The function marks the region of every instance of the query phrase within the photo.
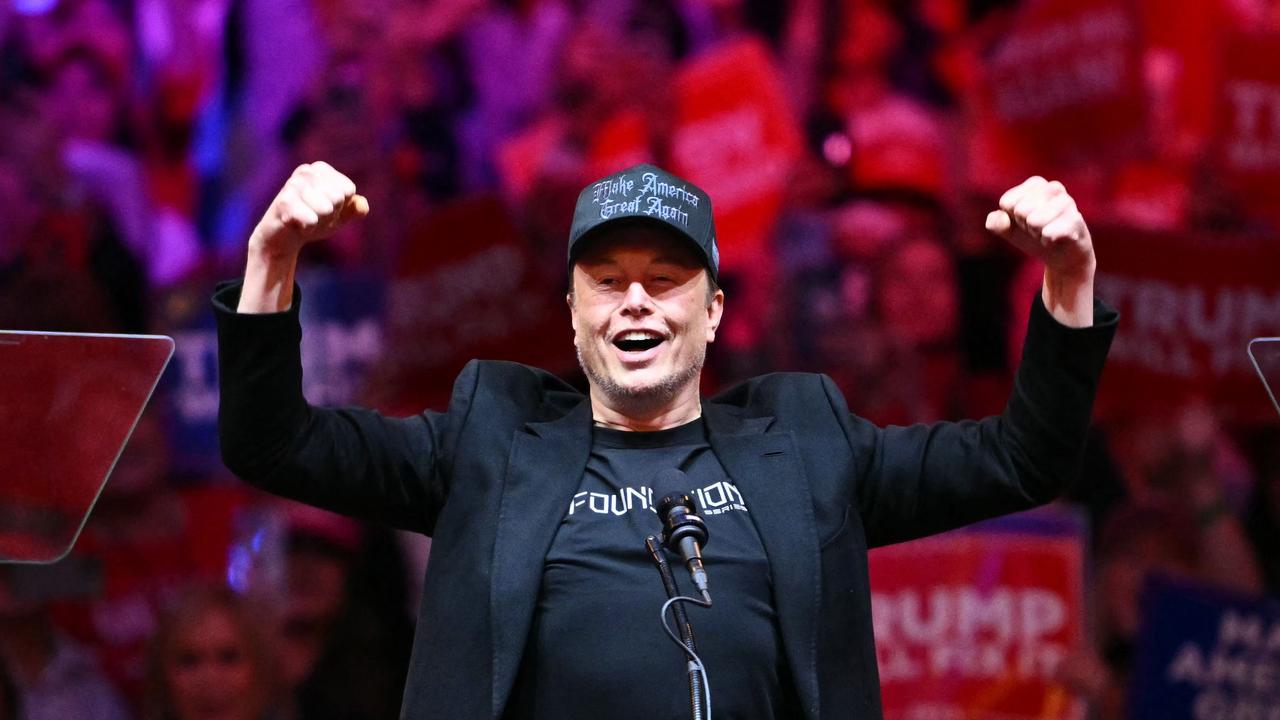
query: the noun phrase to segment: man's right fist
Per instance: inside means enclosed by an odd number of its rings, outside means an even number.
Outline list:
[[[356,193],[356,186],[350,179],[324,161],[301,165],[295,169],[273,201],[250,237],[250,249],[275,257],[295,256],[306,243],[330,237],[341,227],[354,219],[367,215],[369,211],[368,199]]]

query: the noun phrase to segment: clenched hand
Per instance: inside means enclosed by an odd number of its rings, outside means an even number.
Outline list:
[[[368,200],[357,193],[354,182],[326,162],[321,161],[299,166],[285,183],[250,236],[245,278],[237,311],[243,313],[267,313],[287,310],[292,305],[292,291],[298,253],[305,244],[330,237],[341,227],[369,213]]]
[[[986,228],[1046,264],[1042,297],[1046,307],[1060,323],[1073,327],[1086,327],[1092,324],[1093,289],[1096,260],[1090,232],[1075,202],[1061,183],[1034,176],[1004,193],[999,202],[999,209],[989,213],[986,219]]]

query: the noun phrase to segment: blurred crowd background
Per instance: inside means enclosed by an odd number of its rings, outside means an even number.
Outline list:
[[[371,718],[396,716],[427,542],[257,495],[234,480],[216,459],[214,346],[207,300],[216,281],[240,274],[247,235],[294,165],[323,159],[355,179],[373,213],[302,257],[308,393],[313,402],[370,404],[401,414],[444,403],[455,371],[473,355],[536,362],[581,385],[563,301],[565,240],[577,190],[611,169],[649,159],[706,187],[717,206],[728,300],[724,331],[708,357],[707,392],[770,369],[828,372],[857,412],[881,424],[978,417],[1002,409],[1040,269],[982,230],[999,194],[1034,172],[1065,181],[1095,233],[1102,294],[1125,314],[1083,477],[1068,500],[1088,517],[1089,639],[1062,664],[1059,677],[1102,718],[1122,717],[1144,578],[1158,572],[1254,597],[1280,592],[1280,446],[1276,416],[1244,353],[1248,337],[1280,332],[1280,150],[1280,5],[1272,0],[3,0],[0,20],[0,328],[173,334],[178,352],[71,555],[56,571],[0,567],[0,718]]]

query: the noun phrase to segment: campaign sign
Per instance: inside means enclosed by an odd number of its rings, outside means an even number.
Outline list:
[[[1036,0],[1021,5],[1007,35],[997,44],[985,67],[986,87],[996,118],[1023,152],[1046,163],[1069,159],[1072,153],[1094,156],[1108,148],[1113,151],[1136,147],[1146,123],[1139,21],[1132,5],[1124,0]]]
[[[1147,584],[1143,596],[1143,626],[1139,634],[1129,698],[1129,717],[1138,720],[1157,718],[1164,720],[1227,720],[1254,718],[1261,720],[1280,718],[1280,604],[1272,600],[1251,599],[1168,579],[1155,579]]]
[[[456,375],[470,359],[483,358],[517,361],[556,371],[574,367],[571,324],[565,298],[568,281],[563,244],[558,244],[545,258],[534,254],[531,242],[519,232],[503,205],[495,196],[477,196],[454,201],[439,208],[421,224],[411,228],[387,293],[387,327],[390,339],[382,370],[389,374],[375,402],[383,410],[401,415],[427,408],[444,409]]]
[[[1180,143],[1190,139],[1198,145],[1209,137],[1217,110],[1215,98],[1220,92],[1219,65],[1223,49],[1231,44],[1230,35],[1241,21],[1231,3],[1200,0],[1134,0],[1141,19],[1141,33],[1144,46],[1144,76],[1148,87],[1152,124],[1152,140],[1158,143]]]
[[[802,150],[800,129],[791,111],[779,72],[765,45],[753,39],[725,44],[682,67],[677,76],[677,104],[672,146],[672,171],[692,181],[711,195],[724,272],[760,259],[768,234],[777,218],[793,166]]]
[[[1099,256],[1106,260],[1098,265],[1097,294],[1120,312],[1122,319],[1109,355],[1100,390],[1099,412],[1113,418],[1168,410],[1179,406],[1196,394],[1210,398],[1225,417],[1239,421],[1274,421],[1274,412],[1250,362],[1246,348],[1253,337],[1280,335],[1280,245],[1274,237],[1145,232],[1129,228],[1095,227],[1093,233]]]
[[[1235,200],[1249,212],[1280,224],[1280,53],[1280,31],[1237,33],[1229,37],[1223,48],[1220,96],[1216,105],[1219,113],[1214,142],[1216,170]]]
[[[596,127],[588,148],[588,175],[593,178],[602,177],[638,164],[654,162],[650,149],[652,140],[646,117],[639,109],[627,108],[617,112]]]
[[[381,321],[383,282],[371,275],[320,269],[302,269],[297,276],[303,297],[300,320],[303,328],[301,348],[304,395],[315,405],[342,405],[358,401],[367,372],[382,353],[383,333]],[[177,328],[171,332],[176,344],[171,369],[163,384],[169,412],[175,469],[181,474],[199,475],[220,464],[216,426],[219,401],[217,371],[217,339],[212,316],[206,301],[190,304],[188,317],[172,319]]]
[[[495,163],[499,170],[499,181],[506,197],[521,203],[530,195],[543,172],[548,159],[553,157],[564,132],[563,123],[551,118],[547,118],[533,124],[502,143],[495,153]]]
[[[991,524],[873,550],[870,555],[873,617],[885,718],[889,720],[996,718],[1003,720],[1082,719],[1084,706],[1053,679],[1059,663],[1083,639],[1083,523],[1073,516],[1042,522],[1034,516]]]

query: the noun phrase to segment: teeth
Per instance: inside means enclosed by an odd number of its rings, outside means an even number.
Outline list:
[[[659,337],[656,333],[652,333],[644,331],[630,331],[622,334],[618,339],[624,341],[641,341],[653,339],[657,339]]]

